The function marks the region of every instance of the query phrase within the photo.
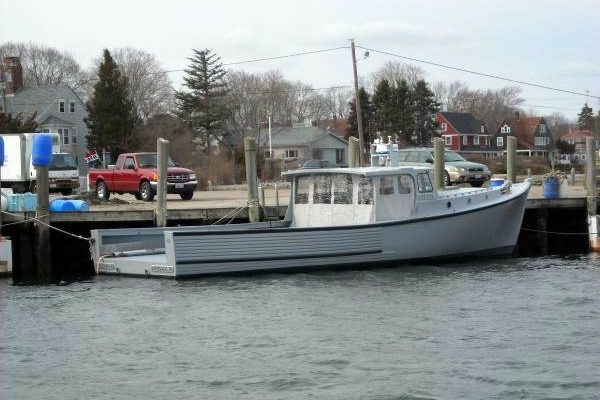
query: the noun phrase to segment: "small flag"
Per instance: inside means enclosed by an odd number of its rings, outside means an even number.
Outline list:
[[[87,163],[89,164],[96,161],[99,161],[100,159],[96,151],[94,150],[86,154],[84,158]]]

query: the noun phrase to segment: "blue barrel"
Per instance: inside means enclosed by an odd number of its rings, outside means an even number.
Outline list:
[[[89,207],[88,203],[82,200],[67,200],[57,199],[50,202],[49,210],[53,212],[70,212],[85,211],[89,211]]]
[[[558,178],[554,177],[549,177],[544,179],[543,184],[543,193],[545,198],[548,199],[558,199],[559,197],[559,182]]]
[[[4,142],[2,137],[0,137],[0,167],[4,165],[4,157],[5,151],[4,146]]]
[[[48,134],[36,133],[33,138],[32,161],[33,166],[49,166],[51,162],[52,158],[52,136]]]
[[[490,180],[489,188],[490,186],[490,188],[494,187],[498,187],[503,185],[504,183],[504,179],[498,178],[494,178]]]

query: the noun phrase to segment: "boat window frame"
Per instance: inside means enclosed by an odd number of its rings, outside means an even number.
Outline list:
[[[415,180],[412,174],[401,174],[397,176],[398,194],[401,195],[407,195],[412,194],[414,195],[416,187]],[[402,182],[402,178],[403,178],[406,177],[410,178],[410,180],[411,186],[407,188]],[[401,190],[401,188],[406,189],[408,189],[408,192]]]
[[[357,205],[375,205],[375,185],[374,181],[371,177],[363,176],[357,176]],[[365,182],[369,183],[371,193],[370,194],[370,198],[365,203],[364,198],[364,191],[362,187]]]
[[[313,182],[312,181],[313,186],[312,204],[332,204],[332,198],[333,200],[332,191],[332,178],[331,174],[312,174]],[[318,183],[319,178],[325,180],[326,184],[318,187]],[[318,191],[322,188],[328,190],[321,193]],[[328,201],[324,201],[328,198]],[[323,197],[323,199],[320,198]]]
[[[394,177],[391,175],[383,175],[379,177],[379,187],[378,194],[381,196],[390,196],[395,194],[394,183]],[[386,183],[384,186],[384,182]]]
[[[353,203],[354,186],[352,176],[351,174],[343,173],[337,174],[331,174],[332,191],[331,189],[332,197],[332,204],[352,205]],[[345,187],[350,189],[345,192],[338,191],[336,189],[336,178],[341,178],[345,180]],[[339,193],[343,194],[339,196],[340,200],[341,199],[345,201],[338,201],[338,194]]]
[[[311,179],[311,175],[301,175],[296,177],[295,183],[294,194],[294,204],[310,204],[312,184],[313,184],[313,180]],[[306,188],[306,193],[299,193],[298,191],[300,187],[300,180],[306,180],[308,184]],[[306,195],[305,201],[298,202],[299,195]]]
[[[430,177],[428,173],[422,172],[424,173],[418,173],[417,176],[417,186],[419,193],[432,193],[433,191],[433,185]],[[426,182],[423,181],[423,179],[426,179]]]

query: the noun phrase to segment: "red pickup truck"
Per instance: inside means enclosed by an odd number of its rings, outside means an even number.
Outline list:
[[[112,192],[120,194],[125,193],[133,193],[137,200],[152,201],[156,193],[158,181],[157,168],[157,153],[126,153],[119,155],[115,167],[106,169],[89,169],[88,180],[91,189],[96,191],[97,196],[101,199],[107,200]],[[193,171],[185,168],[177,167],[169,157],[168,162],[167,193],[178,193],[183,200],[191,200],[197,185],[196,175]]]

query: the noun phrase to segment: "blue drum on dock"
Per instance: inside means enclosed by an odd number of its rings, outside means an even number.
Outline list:
[[[494,178],[490,180],[489,188],[490,187],[499,187],[503,185],[505,181],[501,178]]]
[[[544,198],[549,199],[559,199],[559,182],[558,178],[554,177],[548,177],[543,179],[543,190]]]
[[[51,201],[49,209],[53,212],[74,212],[89,211],[89,205],[85,201],[81,200],[66,200],[58,199]]]

